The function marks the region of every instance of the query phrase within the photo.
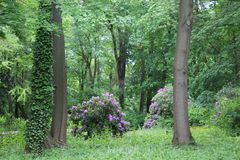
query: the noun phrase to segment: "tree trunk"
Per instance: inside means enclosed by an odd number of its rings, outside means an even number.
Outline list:
[[[100,65],[100,61],[98,57],[97,62],[97,82],[100,82],[101,74]]]
[[[142,90],[140,96],[140,103],[139,110],[140,112],[144,112],[145,96],[146,94],[145,95],[145,91]]]
[[[125,109],[124,108],[124,101],[125,83],[125,77],[126,69],[127,51],[128,39],[128,35],[127,31],[123,31],[120,29],[118,29],[119,39],[119,57],[117,59],[117,70],[118,76],[119,90],[120,92],[119,97],[119,101],[121,108]]]
[[[19,110],[21,113],[21,117],[25,119],[25,121],[28,117],[24,108],[24,107],[25,106],[20,104],[19,106]]]
[[[177,44],[175,57],[174,62],[174,98],[173,96],[174,104],[173,115],[174,121],[174,134],[172,142],[175,145],[190,144],[194,143],[190,130],[188,116],[188,106],[187,83],[187,57],[189,50],[189,46],[191,30],[192,22],[192,8],[193,4],[192,0],[180,0],[180,16],[178,28],[177,39]]]
[[[149,112],[149,108],[151,104],[152,96],[152,91],[153,90],[149,89],[147,91],[147,97],[146,110],[148,114]]]
[[[19,102],[18,103],[16,99],[15,105],[15,109],[14,116],[15,118],[19,118],[19,108],[21,104]]]
[[[117,69],[118,77],[119,93],[120,91],[119,96],[119,101],[121,108],[124,108],[124,100],[125,84],[125,72],[126,62],[124,58],[120,57],[119,56],[117,63]]]
[[[53,66],[54,76],[54,84],[55,88],[54,93],[54,104],[51,129],[48,142],[50,146],[64,146],[66,143],[66,137],[67,115],[67,91],[66,80],[65,61],[64,40],[64,35],[62,27],[62,22],[59,8],[56,8],[56,4],[52,4],[52,10],[53,22],[57,24],[59,27],[59,32],[57,33],[53,33],[53,54],[54,62]]]
[[[109,19],[107,26],[111,33],[113,46],[113,51],[114,55],[117,65],[118,84],[119,88],[119,101],[121,108],[124,108],[124,101],[125,83],[125,76],[126,68],[127,50],[128,41],[129,39],[128,33],[125,29],[124,31],[119,28],[118,29],[118,33],[119,39],[118,37],[119,47],[119,53],[118,55],[117,41],[114,30],[113,25]]]
[[[95,86],[95,81],[97,74],[98,64],[97,57],[95,54],[94,59],[94,66],[93,79],[93,83]]]
[[[144,87],[143,89],[143,85],[145,78],[145,61],[146,60],[142,59],[141,72],[141,78],[140,83],[141,87],[140,102],[139,110],[140,112],[144,112],[145,97],[146,93]]]

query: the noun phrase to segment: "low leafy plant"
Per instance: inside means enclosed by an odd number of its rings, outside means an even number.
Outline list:
[[[134,130],[138,129],[143,126],[146,115],[146,113],[137,112],[133,110],[128,109],[124,112],[126,112],[126,118],[125,116],[126,121],[130,122],[130,124],[129,129]]]
[[[0,116],[0,132],[6,132],[17,131],[21,131],[21,132],[25,131],[26,125],[26,121],[23,119],[19,118],[15,118],[11,115],[9,114],[7,114],[3,116]]]
[[[206,124],[210,117],[210,109],[203,107],[199,107],[191,106],[191,108],[190,106],[188,110],[189,116],[189,122],[191,126],[202,126]]]
[[[214,114],[215,123],[217,126],[223,129],[228,133],[233,136],[239,136],[240,134],[240,97],[237,98],[229,100],[225,98],[220,102],[220,106],[217,109],[217,111],[215,115]]]
[[[73,106],[70,110],[69,119],[73,122],[74,126],[72,129],[72,134],[77,135],[84,133],[85,131],[87,134],[86,138],[90,137],[94,134],[100,134],[107,130],[111,131],[113,135],[121,135],[128,130],[130,124],[126,121],[124,119],[125,114],[122,112],[117,101],[113,96],[113,94],[108,93],[104,93],[102,97],[96,96],[97,97],[93,97],[88,101],[84,101],[81,105]]]

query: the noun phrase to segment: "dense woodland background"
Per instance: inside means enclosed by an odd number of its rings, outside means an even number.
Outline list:
[[[117,98],[122,109],[126,114],[126,118],[130,123],[130,130],[135,130],[142,127],[147,115],[153,98],[160,88],[172,88],[173,82],[173,66],[176,47],[177,28],[179,19],[179,2],[174,0],[65,0],[58,0],[55,7],[61,12],[63,33],[65,38],[65,56],[67,80],[67,109],[88,100],[93,96],[99,96],[107,92],[113,93]],[[191,126],[208,126],[214,123],[229,129],[235,136],[240,134],[240,113],[239,100],[240,92],[239,88],[240,78],[240,2],[236,0],[193,0],[193,17],[190,46],[187,63],[188,67],[188,95],[189,121]],[[40,6],[41,2],[34,0],[1,0],[0,5],[0,115],[2,119],[0,123],[3,127],[9,126],[9,129],[1,129],[10,131],[18,126],[15,122],[28,120],[32,113],[34,95],[39,94],[31,90],[34,86],[33,82],[46,81],[46,85],[51,80],[47,77],[33,81],[34,77],[34,53],[45,49],[41,45],[36,49],[36,43],[40,26],[44,26],[49,32],[56,31],[55,36],[62,33],[58,26],[45,21],[43,11]],[[157,127],[172,127],[173,121],[171,117],[160,119]],[[225,108],[220,111],[230,116],[232,120],[222,118],[217,124],[213,122],[220,112],[218,106]],[[64,46],[64,41],[60,46]],[[71,126],[70,121],[67,126]],[[51,59],[47,63],[51,63]]]
[[[148,107],[152,98],[158,89],[172,84],[173,74],[173,59],[176,40],[178,13],[178,3],[174,1],[133,1],[128,2],[122,1],[94,1],[80,2],[60,1],[62,10],[63,22],[66,44],[66,54],[68,85],[68,106],[72,106],[100,93],[108,91],[117,95],[121,94],[118,88],[117,73],[121,72],[125,90],[124,94],[125,103],[124,108],[143,112],[148,111]],[[239,84],[239,57],[239,2],[233,1],[220,1],[216,2],[194,1],[194,18],[190,51],[188,63],[189,73],[189,95],[194,101],[198,102],[203,106],[211,107],[214,102],[214,95],[225,86]],[[32,55],[32,46],[34,41],[35,29],[37,25],[37,1],[26,0],[28,1],[9,1],[1,2],[1,98],[0,114],[10,113],[16,117],[27,118],[29,109],[31,92],[29,86],[31,77]],[[127,66],[117,70],[116,64],[120,61]],[[113,43],[113,36],[116,45],[114,50]],[[114,53],[116,49],[116,58]]]

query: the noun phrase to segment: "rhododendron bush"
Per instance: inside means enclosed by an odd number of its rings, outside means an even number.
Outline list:
[[[73,122],[74,126],[72,129],[72,133],[75,135],[78,135],[82,133],[87,133],[87,137],[91,137],[92,134],[100,134],[104,131],[109,130],[111,131],[113,135],[121,135],[128,130],[129,123],[128,122],[124,120],[125,115],[121,110],[117,101],[114,97],[113,94],[107,93],[106,93],[101,96],[93,97],[88,101],[84,101],[81,105],[73,106],[70,110],[69,119]]]
[[[173,115],[172,111],[173,107],[173,89],[171,88],[161,88],[157,91],[159,92],[153,97],[152,102],[149,108],[149,112],[150,112],[147,117],[143,127],[147,129],[152,127],[157,124],[157,120],[159,119],[159,116],[166,119],[167,118],[171,118]]]

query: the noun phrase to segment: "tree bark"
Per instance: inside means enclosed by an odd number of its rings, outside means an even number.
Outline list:
[[[172,142],[174,145],[193,144],[194,142],[193,138],[190,131],[188,116],[188,105],[187,82],[187,57],[189,50],[189,46],[191,30],[192,22],[192,10],[193,4],[192,0],[180,0],[180,17],[178,27],[177,40],[177,44],[174,62],[174,98],[173,96],[174,104],[173,115],[174,121],[174,134]]]
[[[147,113],[149,113],[149,109],[151,104],[152,98],[152,89],[148,89],[147,92],[147,96],[146,109]]]
[[[66,78],[65,61],[64,40],[64,36],[62,26],[62,22],[61,18],[60,9],[56,8],[56,4],[54,2],[52,5],[52,10],[53,22],[57,24],[59,28],[59,32],[57,33],[53,33],[53,54],[54,62],[53,66],[54,78],[54,84],[55,88],[54,93],[54,103],[51,129],[49,137],[48,142],[50,146],[64,146],[66,143],[66,137],[67,115],[67,93]]]
[[[126,69],[127,51],[128,39],[128,35],[127,31],[123,31],[120,29],[118,29],[119,39],[119,57],[117,59],[117,70],[118,76],[119,90],[120,92],[119,97],[119,101],[121,108],[125,109],[124,108],[124,101],[125,83],[125,77]]]
[[[126,30],[118,28],[118,32],[119,52],[118,54],[117,41],[114,30],[113,25],[109,19],[107,27],[110,31],[112,37],[113,49],[114,56],[117,64],[118,85],[119,87],[119,101],[121,108],[125,109],[124,108],[124,101],[125,83],[125,76],[126,68],[127,52],[128,46],[127,48],[129,38],[128,33]]]

